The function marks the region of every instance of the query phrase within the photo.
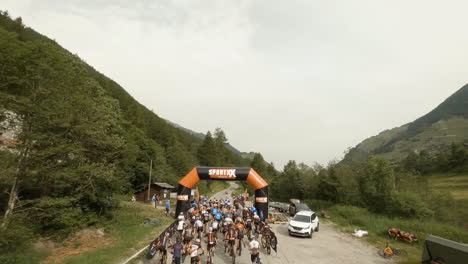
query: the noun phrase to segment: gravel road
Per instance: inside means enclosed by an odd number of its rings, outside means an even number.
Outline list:
[[[375,264],[393,264],[391,260],[384,259],[376,254],[377,249],[358,239],[350,235],[338,231],[332,228],[331,224],[321,223],[319,232],[314,233],[313,239],[288,236],[287,224],[279,225],[272,225],[278,239],[278,253],[272,251],[272,255],[267,255],[265,250],[261,249],[260,256],[263,264],[306,264],[310,263],[319,264],[332,264],[336,263],[341,264]],[[214,259],[214,263],[232,264],[232,260],[224,251],[223,242],[219,242]],[[230,182],[230,187],[212,196],[212,198],[223,199],[227,197],[231,198],[231,192],[237,188],[236,182]],[[243,264],[250,264],[250,255],[246,247],[242,252],[242,256],[236,257],[236,263]],[[142,259],[136,263],[143,264],[148,264],[159,263],[156,258],[149,260]],[[205,256],[202,256],[202,263],[206,263]],[[189,264],[189,257],[184,261]],[[168,259],[171,260],[173,256],[169,255]],[[224,194],[227,189],[228,194]]]
[[[392,263],[391,261],[384,259],[377,255],[377,249],[350,235],[338,231],[332,228],[331,224],[320,223],[320,232],[315,232],[312,239],[306,238],[294,237],[288,236],[287,224],[279,225],[273,225],[273,229],[277,235],[278,241],[278,253],[272,251],[272,255],[267,255],[265,251],[261,251],[262,262],[266,264],[296,264],[315,263],[319,264],[342,263],[357,263],[361,264],[370,263]],[[223,251],[221,242],[214,259],[214,263],[232,263],[230,258]],[[236,257],[236,263],[250,264],[250,256],[246,248],[240,257]],[[231,192],[237,188],[237,184],[231,181],[231,186],[227,189],[229,198]],[[219,199],[227,197],[224,190],[212,196]]]

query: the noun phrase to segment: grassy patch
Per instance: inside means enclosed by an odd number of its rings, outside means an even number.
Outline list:
[[[241,182],[238,182],[238,186],[232,193],[235,195],[244,194],[246,188],[249,189],[249,193],[252,194],[253,192],[251,191],[251,187],[245,183]]]
[[[443,174],[436,174],[429,176],[429,182],[434,189],[446,193],[450,193],[455,200],[455,206],[446,213],[450,215],[450,218],[458,220],[457,223],[462,226],[466,229],[468,229],[468,221],[465,220],[468,219],[468,173],[445,173]]]
[[[429,177],[429,182],[435,189],[446,192],[451,193],[455,200],[468,200],[468,174],[448,173],[450,174],[434,174]]]
[[[132,255],[138,250],[145,246],[169,224],[174,220],[164,216],[163,208],[154,209],[150,205],[146,204],[126,202],[121,202],[121,206],[115,210],[113,220],[103,225],[113,241],[111,245],[73,257],[67,259],[62,263],[69,264],[75,264],[98,263],[102,264],[109,263],[117,263]],[[147,217],[156,218],[163,222],[163,226],[143,226],[142,224]]]
[[[357,229],[367,230],[370,234],[364,238],[370,243],[378,248],[382,248],[388,245],[406,250],[409,253],[407,257],[399,259],[400,262],[409,263],[420,263],[422,252],[422,248],[425,238],[430,234],[438,236],[463,243],[468,243],[468,230],[452,225],[442,223],[431,220],[408,219],[400,218],[393,218],[388,216],[371,213],[367,209],[352,206],[332,205],[326,202],[310,201],[306,201],[314,211],[318,211],[322,209],[327,209],[331,217],[331,221],[337,225],[338,229],[345,232],[350,233]],[[398,241],[388,238],[386,231],[390,227],[397,228],[415,234],[421,241],[411,245],[404,242]]]

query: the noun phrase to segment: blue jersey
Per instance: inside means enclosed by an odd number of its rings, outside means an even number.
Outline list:
[[[222,214],[220,213],[216,213],[215,218],[217,220],[221,220],[222,216]]]
[[[212,214],[215,215],[218,213],[218,208],[213,208],[212,210]]]
[[[166,202],[165,205],[166,208],[169,208],[170,206],[170,202]]]

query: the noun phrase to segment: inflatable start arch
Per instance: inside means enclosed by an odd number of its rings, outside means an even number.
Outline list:
[[[255,207],[258,211],[258,215],[268,218],[268,184],[254,169],[250,168],[215,167],[197,167],[192,170],[183,178],[179,182],[178,190],[177,194],[176,217],[182,212],[185,214],[190,207],[191,195],[191,189],[201,180],[241,181],[246,181],[255,191]]]

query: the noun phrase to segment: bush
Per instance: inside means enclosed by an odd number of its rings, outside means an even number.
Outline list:
[[[309,200],[304,201],[313,211],[318,212],[322,210],[326,210],[330,207],[334,205],[334,203],[330,201],[320,200],[311,199]]]
[[[80,228],[91,224],[97,222],[97,215],[92,211],[85,211],[78,205],[78,201],[73,198],[43,198],[34,200],[33,207],[35,208],[28,213],[29,217],[34,220],[34,227],[37,233],[56,231],[60,231],[61,235],[66,235]]]
[[[387,209],[387,213],[391,215],[409,217],[425,218],[434,216],[434,211],[430,210],[426,204],[424,203],[419,194],[412,192],[396,192],[392,197]]]
[[[29,228],[29,224],[27,218],[23,215],[18,214],[10,217],[6,229],[2,229],[0,234],[0,263],[5,264],[28,263],[32,263],[28,256],[24,253],[30,250],[30,242],[33,236],[33,231]]]

